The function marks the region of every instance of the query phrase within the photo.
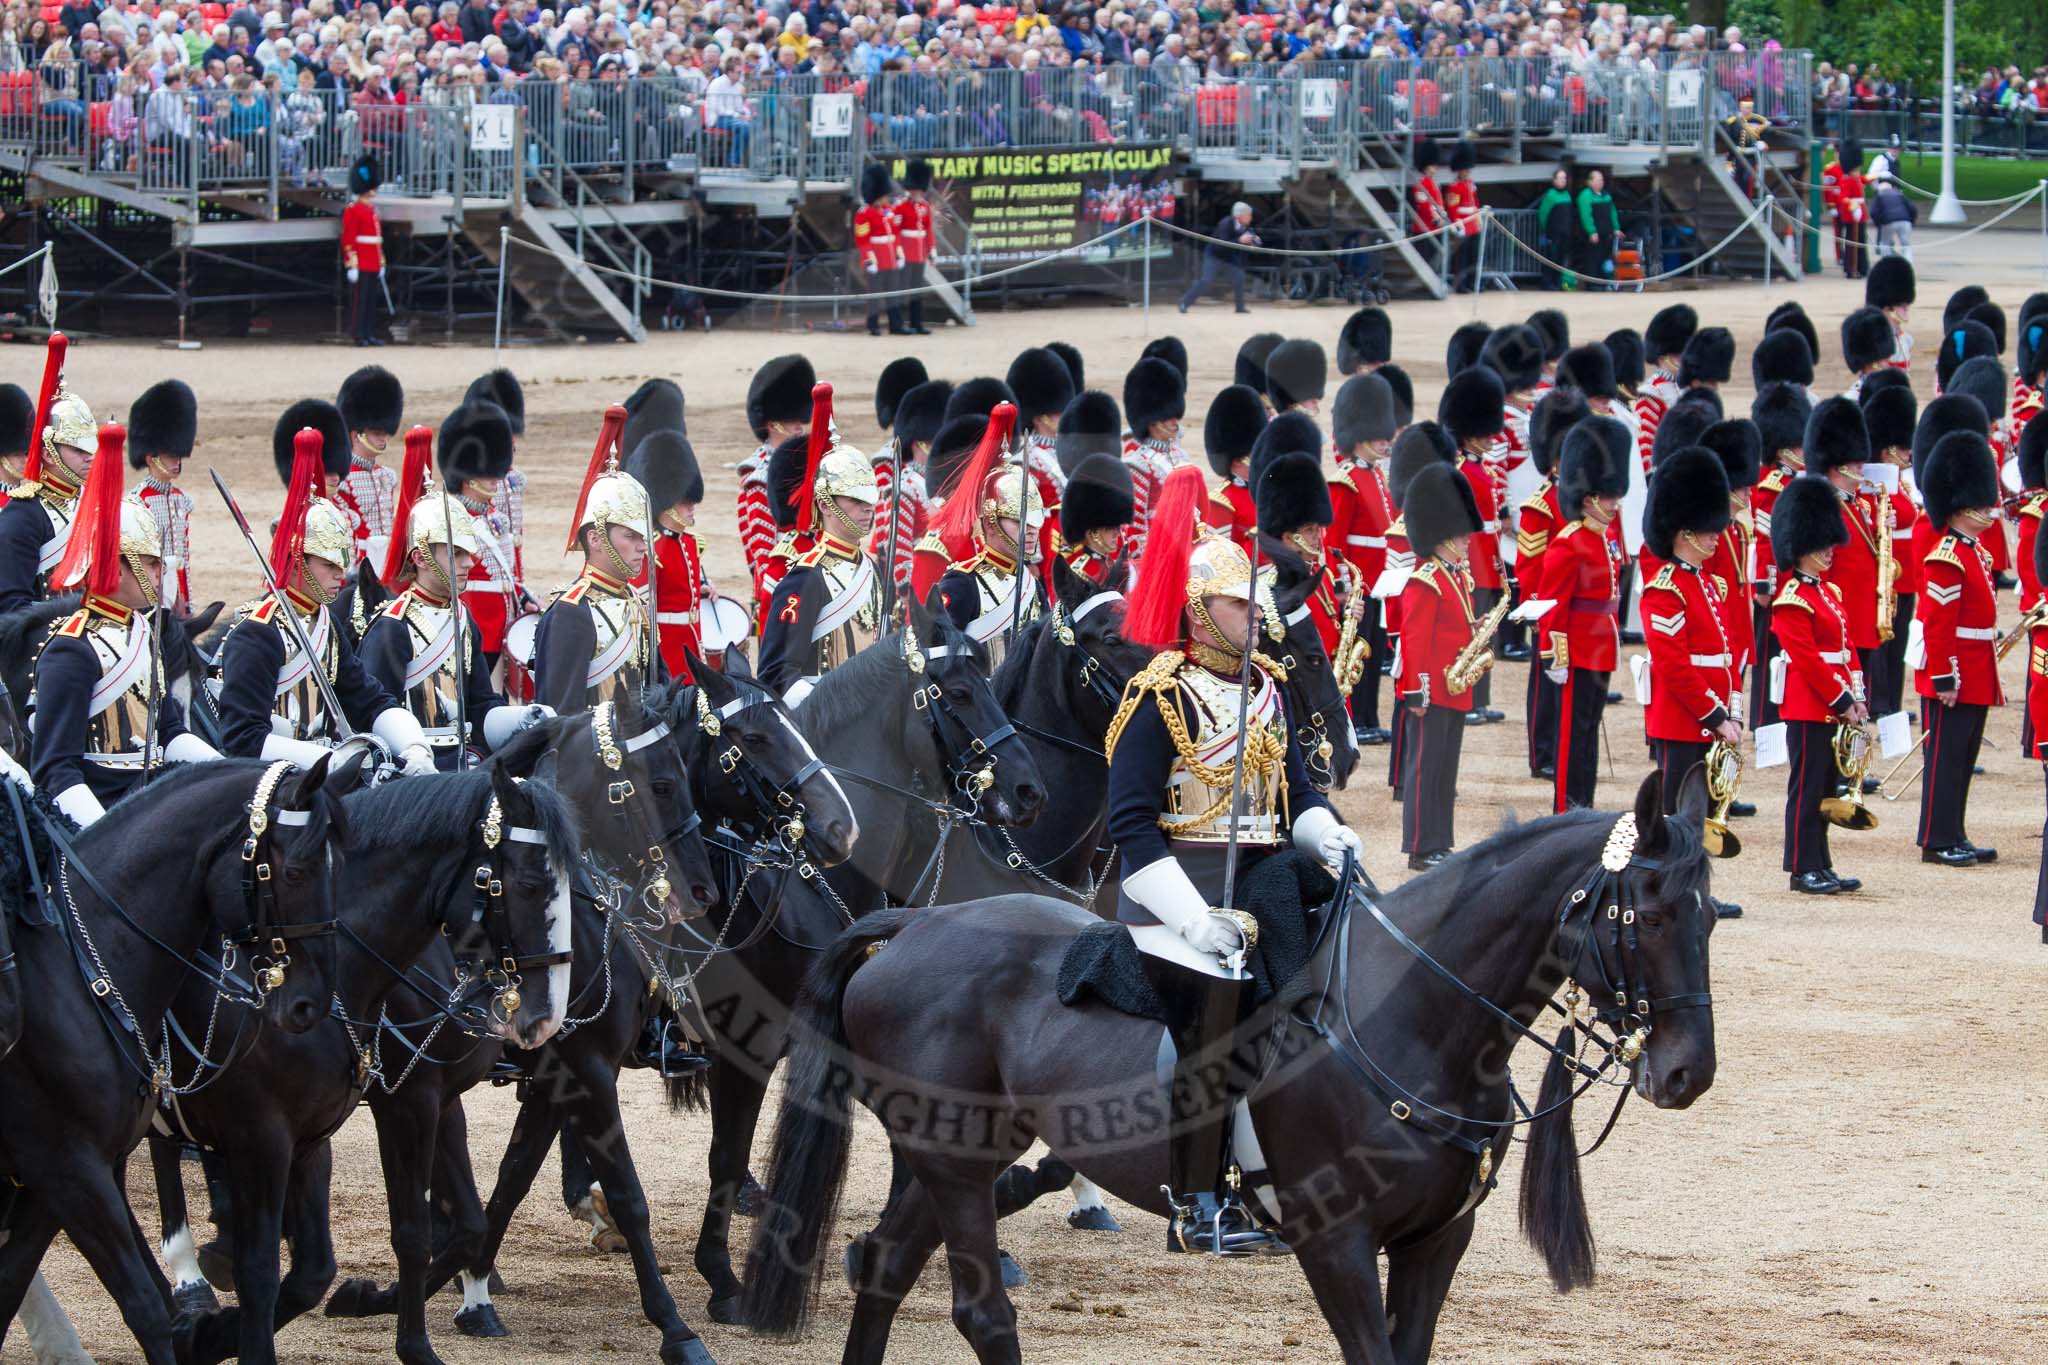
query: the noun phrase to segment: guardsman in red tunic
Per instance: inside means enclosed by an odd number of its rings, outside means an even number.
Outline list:
[[[1565,433],[1590,413],[1587,401],[1574,389],[1556,387],[1533,408],[1530,425],[1532,467],[1541,475],[1541,482],[1517,510],[1517,576],[1523,601],[1535,599],[1548,547],[1566,523],[1558,505],[1555,479],[1556,461]],[[1530,680],[1525,692],[1525,721],[1530,775],[1540,779],[1554,779],[1560,690],[1548,676],[1540,651],[1530,650]]]
[[[880,316],[886,310],[890,335],[904,335],[902,300],[892,295],[899,286],[900,256],[896,231],[897,217],[889,202],[892,187],[886,167],[872,163],[864,169],[861,184],[863,207],[855,213],[853,246],[866,291],[871,295],[866,315],[867,330],[874,336],[881,335]],[[885,300],[871,296],[892,294]]]
[[[811,392],[817,381],[813,364],[800,353],[775,357],[757,369],[749,385],[746,406],[747,420],[759,445],[736,469],[739,485],[737,504],[738,531],[749,579],[758,582],[777,537],[767,483],[767,464],[777,445],[807,434],[811,408]]]
[[[1123,457],[1132,470],[1136,515],[1126,530],[1126,551],[1135,562],[1140,556],[1152,498],[1172,470],[1187,462],[1179,440],[1186,399],[1186,373],[1164,358],[1154,356],[1141,358],[1126,375],[1123,392],[1124,417],[1131,434],[1124,444]]]
[[[1390,656],[1394,663],[1397,694],[1402,647],[1400,642],[1402,595],[1407,577],[1413,572],[1416,562],[1401,513],[1409,483],[1424,469],[1442,463],[1456,475],[1456,448],[1448,433],[1434,420],[1411,423],[1396,437],[1387,465],[1387,483],[1396,514],[1387,531],[1386,573],[1370,590],[1381,594]],[[1387,781],[1396,800],[1401,799],[1406,726],[1395,726],[1390,748]]]
[[[1632,458],[1626,426],[1611,418],[1587,417],[1566,433],[1559,456],[1558,495],[1561,512],[1571,518],[1548,546],[1536,598],[1553,604],[1540,626],[1547,675],[1562,688],[1554,810],[1593,805],[1597,781],[1601,725],[1611,674],[1618,660],[1618,549],[1605,534],[1628,488]]]
[[[1066,413],[1079,393],[1068,364],[1057,352],[1039,346],[1018,353],[1005,377],[1019,411],[1017,434],[1018,453],[1031,475],[1047,518],[1041,529],[1043,539],[1037,560],[1050,585],[1051,562],[1059,552],[1058,514],[1064,481],[1056,447],[1058,433]],[[1100,395],[1090,403],[1094,408],[1108,395]]]
[[[649,573],[653,578],[653,612],[660,655],[671,677],[685,681],[693,680],[687,657],[702,652],[702,611],[707,592],[693,523],[704,493],[704,481],[692,447],[680,430],[658,430],[641,438],[626,458],[624,470],[645,488],[656,531],[645,571],[635,584],[644,588]]]
[[[1388,563],[1388,530],[1396,515],[1384,468],[1399,426],[1397,397],[1385,377],[1376,371],[1352,376],[1338,391],[1331,412],[1336,475],[1332,478],[1333,534],[1341,536],[1335,547],[1352,569],[1353,590],[1363,598],[1358,631],[1368,650],[1366,666],[1349,698],[1354,730],[1361,745],[1391,743],[1392,733],[1381,725],[1379,702],[1381,661],[1391,657],[1381,603],[1371,592]]]
[[[197,403],[191,389],[182,381],[171,379],[154,384],[133,402],[129,412],[127,454],[129,465],[145,475],[132,496],[151,514],[161,534],[163,578],[161,603],[182,618],[190,614],[190,521],[194,500],[175,483],[196,443]]]
[[[1861,150],[1852,144],[1845,144],[1836,182],[1836,216],[1838,251],[1845,276],[1853,279],[1867,274],[1865,226],[1867,220],[1866,187],[1861,170]]]
[[[1928,520],[1943,531],[1924,563],[1925,582],[1919,605],[1925,660],[1917,664],[1916,687],[1922,700],[1924,730],[1922,796],[1917,840],[1925,862],[1958,867],[1995,861],[1997,850],[1973,845],[1966,835],[1967,803],[1988,709],[2004,702],[1995,657],[1997,610],[1991,567],[1980,540],[1997,523],[2000,503],[1995,461],[1988,441],[1971,432],[1943,436],[1926,458],[1921,485]]]
[[[1849,536],[1834,489],[1817,476],[1804,475],[1790,481],[1776,502],[1773,543],[1780,584],[1773,606],[1773,631],[1783,654],[1776,712],[1786,727],[1788,762],[1783,864],[1793,891],[1826,896],[1860,888],[1860,880],[1842,877],[1833,871],[1822,802],[1833,793],[1840,778],[1832,744],[1837,726],[1868,721],[1868,707],[1853,674],[1854,656],[1848,644],[1848,622],[1837,588],[1824,580],[1830,558]]]
[[[1916,297],[1916,278],[1912,263],[1903,257],[1885,256],[1871,265],[1865,284],[1865,303],[1882,311],[1892,331],[1893,341],[1891,352],[1886,359],[1889,366],[1901,369],[1909,368],[1915,340],[1907,330],[1911,307]]]
[[[1909,552],[1920,513],[1905,485],[1905,473],[1911,463],[1911,442],[1919,410],[1909,385],[1892,382],[1866,387],[1860,403],[1870,444],[1872,463],[1892,469],[1888,485],[1876,491],[1880,514],[1885,518],[1894,568],[1891,601],[1891,628],[1889,638],[1880,638],[1867,691],[1873,713],[1882,716],[1901,710],[1905,672],[1905,654],[1920,588],[1922,566]]]
[[[1099,453],[1086,456],[1071,470],[1059,514],[1061,543],[1060,556],[1074,573],[1098,585],[1105,583],[1120,557],[1120,534],[1135,510],[1128,469],[1117,455]]]
[[[1485,460],[1504,430],[1505,390],[1501,376],[1490,366],[1480,365],[1452,376],[1441,397],[1438,418],[1458,447],[1460,473],[1471,486],[1481,525],[1470,535],[1465,564],[1472,585],[1474,612],[1483,619],[1501,598],[1505,584],[1499,541],[1499,488]],[[1465,724],[1486,724],[1506,719],[1504,713],[1490,706],[1490,677],[1483,675],[1474,681]]]
[[[1441,233],[1449,226],[1450,220],[1441,189],[1435,178],[1444,161],[1435,139],[1424,137],[1416,140],[1414,158],[1417,174],[1408,191],[1414,234]],[[1435,254],[1441,261],[1443,248],[1448,242],[1441,242]]]
[[[1342,570],[1328,560],[1326,539],[1332,514],[1328,484],[1316,450],[1291,449],[1273,453],[1260,461],[1260,473],[1255,487],[1261,563],[1272,563],[1283,586],[1306,581],[1311,584],[1304,602],[1328,656],[1334,657],[1342,625],[1340,607],[1334,587],[1334,575]]]
[[[1752,420],[1758,428],[1765,469],[1750,500],[1757,542],[1753,576],[1755,653],[1750,719],[1753,727],[1771,724],[1778,718],[1770,695],[1769,670],[1777,651],[1772,631],[1773,609],[1777,587],[1777,568],[1771,544],[1775,501],[1792,479],[1805,470],[1804,435],[1812,404],[1805,390],[1790,384],[1772,384],[1759,391],[1751,406]]]
[[[1672,304],[1654,315],[1644,332],[1644,348],[1650,357],[1652,372],[1639,391],[1634,404],[1635,423],[1641,469],[1648,470],[1657,428],[1680,391],[1679,376],[1682,355],[1699,327],[1697,314],[1690,305]]]
[[[1247,554],[1256,528],[1256,513],[1248,482],[1250,453],[1268,418],[1262,394],[1248,386],[1234,384],[1219,391],[1206,414],[1203,431],[1205,451],[1210,468],[1223,482],[1211,491],[1203,515],[1204,524],[1223,532]],[[1338,510],[1333,530],[1344,523],[1344,510]]]
[[[928,480],[930,453],[944,421],[944,410],[953,386],[947,381],[933,380],[911,389],[896,406],[892,428],[893,449],[900,454],[901,474],[892,472],[878,503],[873,531],[867,549],[871,558],[892,575],[896,595],[908,591],[913,549],[928,529],[934,492]],[[881,472],[894,462],[877,460],[878,487],[882,484]]]
[[[912,355],[889,362],[878,377],[874,394],[874,408],[878,426],[886,436],[893,432],[897,409],[905,397],[915,388],[928,382],[929,375],[922,361]],[[890,500],[895,473],[895,443],[893,438],[877,447],[873,454],[875,480],[878,496],[878,508]],[[870,546],[870,555],[877,552]]]
[[[335,401],[348,435],[350,463],[348,472],[333,489],[333,500],[350,519],[359,557],[367,559],[373,572],[384,563],[391,536],[406,534],[402,527],[394,531],[394,518],[399,489],[399,474],[381,460],[392,439],[403,430],[404,391],[397,377],[381,366],[365,365],[343,379]]]
[[[1826,479],[1836,491],[1848,535],[1845,544],[1834,552],[1826,580],[1839,589],[1842,609],[1849,622],[1850,647],[1856,653],[1854,669],[1859,692],[1867,698],[1874,653],[1879,642],[1879,552],[1890,553],[1883,506],[1864,486],[1863,467],[1869,456],[1869,441],[1860,408],[1848,398],[1835,396],[1817,405],[1806,433],[1805,453],[1807,470]]]
[[[2027,727],[2032,738],[2027,747],[2027,757],[2043,760],[2044,777],[2048,777],[2048,619],[2043,619],[2030,631],[2027,676]],[[2042,941],[2048,945],[2048,857],[2040,860],[2033,921],[2042,927]],[[2048,579],[2048,538],[2037,538],[2034,545],[2034,570],[2037,580]],[[2048,838],[2048,820],[2044,820],[2044,838]]]
[[[1480,203],[1472,173],[1477,151],[1469,141],[1460,138],[1450,153],[1449,164],[1454,179],[1442,195],[1452,229],[1452,247],[1449,285],[1455,293],[1471,292],[1477,285],[1479,270]]]
[[[1474,704],[1471,679],[1452,668],[1472,643],[1477,617],[1472,584],[1464,564],[1466,547],[1482,522],[1470,482],[1450,467],[1438,464],[1423,468],[1409,484],[1403,513],[1418,562],[1402,591],[1403,646],[1398,675],[1399,718],[1403,727],[1402,848],[1413,871],[1438,865],[1455,847],[1454,815],[1465,719]]]
[[[977,452],[988,426],[988,414],[962,410],[949,402],[947,418],[934,439],[927,459],[928,527],[913,547],[910,564],[910,591],[921,602],[927,601],[930,593],[954,563],[970,558],[976,553],[971,534],[946,535],[941,529],[943,511],[966,467]],[[1008,400],[998,395],[996,402]]]
[[[1871,375],[1890,368],[1889,361],[1895,343],[1891,327],[1880,309],[1865,306],[1849,314],[1841,325],[1840,332],[1844,364],[1852,376],[1846,396],[1853,401],[1859,399],[1864,380]]]
[[[1704,434],[1701,444],[1719,457],[1728,489],[1729,520],[1703,570],[1715,592],[1733,665],[1733,709],[1741,719],[1747,711],[1738,698],[1756,649],[1751,601],[1754,532],[1750,500],[1760,467],[1761,444],[1754,422],[1738,418],[1716,423]],[[1745,817],[1755,814],[1754,803],[1738,799],[1730,804],[1729,815]]]
[[[901,283],[906,289],[923,283],[926,263],[931,259],[934,246],[933,207],[928,197],[934,171],[927,160],[917,157],[906,166],[903,184],[904,194],[895,206],[896,232],[902,260]],[[915,294],[907,300],[908,334],[929,335],[931,331],[924,325],[923,294]]]
[[[381,227],[376,207],[376,195],[383,176],[377,158],[364,153],[356,158],[349,172],[349,187],[354,196],[342,213],[341,240],[343,263],[351,289],[351,323],[354,342],[360,347],[384,345],[383,340],[374,334],[383,292],[384,261]]]

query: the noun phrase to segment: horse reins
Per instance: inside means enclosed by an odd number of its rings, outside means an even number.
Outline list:
[[[640,877],[636,892],[650,912],[666,915],[665,905],[673,890],[668,873],[666,847],[700,829],[701,817],[694,809],[681,825],[657,835],[640,800],[636,784],[621,771],[626,757],[666,738],[671,731],[665,720],[619,743],[615,735],[616,713],[614,703],[607,701],[591,710],[591,729],[594,751],[603,768],[616,776],[607,783],[606,796],[611,818],[624,832],[626,843],[637,851],[629,855]]]
[[[272,817],[269,808],[275,789],[292,765],[281,761],[270,766],[259,780],[250,802],[247,834],[241,846],[240,887],[250,921],[230,938],[232,945],[248,949],[250,964],[259,991],[266,993],[282,987],[290,961],[289,945],[294,941],[330,937],[336,932],[336,918],[299,924],[280,922],[277,912],[277,894],[271,859],[272,825],[303,826],[310,820],[310,812],[280,809]]]

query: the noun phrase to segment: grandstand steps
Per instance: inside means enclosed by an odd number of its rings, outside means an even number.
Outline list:
[[[1696,158],[1659,168],[1651,174],[1656,187],[1676,214],[1693,225],[1699,249],[1708,249],[1742,228],[1756,208],[1718,158]],[[1803,272],[1796,252],[1783,238],[1784,216],[1766,214],[1722,248],[1708,270],[1724,276],[1761,278],[1767,271],[1779,278],[1798,278]],[[1795,200],[1779,196],[1779,208],[1797,217],[1801,207]]]
[[[494,266],[500,263],[500,228],[509,227],[511,238],[534,249],[514,248],[503,265],[507,283],[529,307],[533,316],[557,334],[606,333],[637,341],[645,340],[645,328],[635,308],[620,298],[547,218],[535,213],[513,218],[494,212],[464,215],[463,235]]]
[[[1416,282],[1432,297],[1443,298],[1448,292],[1446,282],[1416,243],[1405,240],[1407,216],[1402,206],[1399,189],[1391,186],[1385,173],[1351,171],[1338,173],[1338,178],[1361,208],[1367,219],[1385,240],[1395,241],[1394,257],[1405,265]],[[1393,203],[1392,212],[1379,200],[1382,193],[1389,195]]]

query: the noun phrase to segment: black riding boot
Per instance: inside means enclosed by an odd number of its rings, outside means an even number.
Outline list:
[[[662,1010],[649,1019],[640,1038],[624,1059],[623,1066],[656,1070],[665,1078],[678,1077],[710,1066],[710,1057],[690,1043],[673,1024],[669,1014]]]
[[[1176,1211],[1169,1232],[1169,1249],[1235,1256],[1280,1249],[1279,1240],[1259,1227],[1226,1177],[1228,1141],[1240,1090],[1230,1064],[1232,1036],[1251,992],[1251,982],[1212,977],[1147,955],[1144,963],[1168,1014],[1170,1035],[1176,1051],[1170,1099],[1167,1196]]]

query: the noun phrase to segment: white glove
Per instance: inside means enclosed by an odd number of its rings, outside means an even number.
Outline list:
[[[265,738],[260,757],[266,762],[287,761],[302,769],[308,769],[331,752],[327,747],[314,742],[273,733]]]
[[[1304,810],[1293,821],[1291,833],[1293,845],[1297,850],[1311,854],[1329,865],[1340,866],[1347,850],[1356,859],[1362,859],[1362,843],[1355,831],[1340,822],[1329,809],[1315,805]]]
[[[164,757],[170,761],[183,763],[212,761],[220,759],[222,755],[198,736],[190,732],[184,732],[174,737],[164,748]]]
[[[432,751],[425,743],[407,747],[400,755],[404,776],[424,776],[436,774],[437,770]]]
[[[410,711],[401,706],[393,706],[379,712],[372,722],[371,732],[386,745],[392,754],[397,755],[403,760],[408,751],[416,748],[427,749],[425,736],[418,720]]]
[[[1214,913],[1175,859],[1169,856],[1123,878],[1123,892],[1175,931],[1192,949],[1222,957],[1242,950],[1242,934],[1236,922]]]
[[[82,828],[89,827],[102,817],[104,809],[89,787],[82,781],[55,794],[53,801],[60,811]]]
[[[379,278],[382,279],[386,276],[387,271],[387,267],[380,267],[377,273]]]
[[[349,267],[346,272],[347,278],[349,283],[354,284],[359,282],[359,270],[355,267]]]
[[[510,742],[516,735],[555,715],[553,708],[541,704],[493,706],[485,715],[482,722],[482,734],[487,748],[495,750]]]
[[[1569,668],[1552,668],[1544,670],[1544,676],[1555,684],[1562,686],[1569,676]]]

